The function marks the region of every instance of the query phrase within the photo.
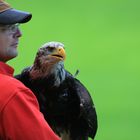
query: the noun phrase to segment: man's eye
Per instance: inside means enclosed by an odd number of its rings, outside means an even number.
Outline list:
[[[8,29],[6,28],[0,28],[1,31],[6,31]]]

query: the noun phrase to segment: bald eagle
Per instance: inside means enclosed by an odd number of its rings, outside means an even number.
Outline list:
[[[63,44],[59,42],[50,42],[43,45],[38,51],[36,57],[32,66],[26,68],[19,74],[14,77],[22,82],[33,91],[37,98],[40,106],[40,111],[43,113],[46,120],[57,135],[58,135],[64,140],[88,140],[88,136],[94,139],[97,129],[97,116],[94,104],[89,92],[84,85],[69,72],[64,68],[64,62],[66,55]]]

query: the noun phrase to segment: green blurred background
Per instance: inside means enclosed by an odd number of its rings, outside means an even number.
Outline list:
[[[21,10],[30,11],[33,15],[32,20],[28,23],[20,26],[23,34],[20,40],[19,51],[19,56],[8,63],[16,68],[15,74],[19,73],[23,68],[32,64],[36,53],[39,47],[46,42],[51,41],[59,41],[65,44],[67,58],[65,62],[65,66],[73,75],[78,68],[80,72],[77,78],[82,81],[91,93],[97,109],[99,125],[98,131],[95,140],[140,140],[140,64],[140,0],[37,0],[7,0],[14,7]]]

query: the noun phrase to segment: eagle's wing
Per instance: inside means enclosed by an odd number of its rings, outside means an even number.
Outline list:
[[[30,67],[25,67],[27,68],[24,68],[20,74],[14,75],[14,79],[15,78],[23,83],[28,87],[30,88],[31,84],[30,82],[31,80],[29,74]]]
[[[78,98],[79,96],[80,104],[80,115],[87,121],[88,125],[88,133],[90,137],[94,138],[95,135],[97,130],[97,116],[94,104],[93,105],[93,101],[90,95],[90,94],[86,88],[80,81],[75,78],[74,84],[76,91]]]

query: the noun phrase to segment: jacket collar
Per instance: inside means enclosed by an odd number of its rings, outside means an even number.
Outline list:
[[[7,64],[0,61],[0,74],[8,75],[9,76],[13,76],[14,70],[12,67]]]

